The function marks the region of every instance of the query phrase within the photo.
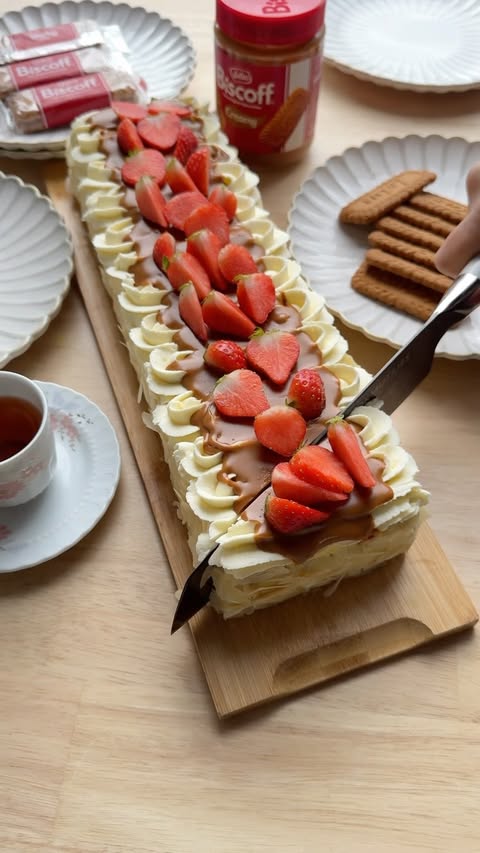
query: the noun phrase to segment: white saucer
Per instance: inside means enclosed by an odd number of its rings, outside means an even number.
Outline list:
[[[12,572],[38,565],[68,550],[86,535],[103,516],[111,502],[118,484],[120,469],[120,451],[114,431],[107,417],[86,397],[68,388],[47,382],[37,382],[47,397],[54,428],[57,454],[57,468],[51,483],[45,492],[32,501],[22,506],[0,509],[0,573]]]
[[[480,3],[475,0],[380,0],[327,0],[326,31],[325,59],[343,71],[375,83],[401,89],[438,92],[463,91],[480,86],[480,66],[478,48],[480,33]]]
[[[332,157],[314,171],[304,183],[294,199],[289,215],[289,231],[294,254],[313,287],[324,296],[329,309],[347,325],[364,333],[367,337],[398,347],[403,346],[421,327],[420,321],[358,293],[350,286],[351,278],[363,259],[368,246],[367,229],[356,226],[344,226],[337,219],[341,208],[348,202],[395,174],[410,169],[430,169],[439,176],[427,189],[466,204],[465,180],[469,168],[480,159],[480,142],[469,142],[458,137],[446,138],[436,135],[425,137],[411,135],[403,138],[389,137],[381,141],[368,141],[358,148],[349,148],[340,155]],[[459,360],[473,358],[480,359],[480,310],[478,309],[443,336],[436,350],[436,356]]]

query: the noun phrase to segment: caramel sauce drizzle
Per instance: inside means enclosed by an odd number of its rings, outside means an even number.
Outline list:
[[[245,519],[254,522],[256,545],[263,550],[282,554],[296,563],[302,563],[324,546],[335,541],[364,540],[375,533],[371,510],[394,497],[392,489],[382,481],[384,462],[370,457],[369,464],[377,482],[372,489],[355,488],[345,503],[336,507],[330,518],[317,527],[294,535],[280,535],[271,529],[264,516],[265,496],[272,493],[271,489],[252,500],[269,483],[273,467],[284,459],[261,445],[256,440],[251,419],[227,419],[219,414],[210,396],[219,377],[203,362],[205,348],[181,319],[178,309],[178,301],[165,273],[158,268],[152,257],[153,246],[160,232],[149,225],[140,215],[136,204],[134,190],[122,184],[121,173],[124,157],[117,146],[116,133],[117,119],[112,110],[104,110],[92,117],[92,124],[101,130],[100,147],[119,184],[124,190],[123,205],[134,222],[132,232],[126,239],[133,242],[138,261],[129,271],[134,275],[135,286],[152,285],[166,292],[158,318],[159,322],[174,330],[173,340],[181,351],[190,351],[191,355],[172,362],[171,367],[185,372],[182,384],[204,403],[192,419],[203,437],[205,453],[221,452],[223,457],[219,480],[228,483],[236,495],[234,509]],[[318,368],[325,386],[326,404],[321,417],[308,423],[306,442],[312,440],[326,422],[340,411],[341,392],[338,379],[328,368],[323,366],[320,352],[307,334],[298,330],[302,321],[296,308],[286,304],[283,296],[279,294],[279,302],[264,325],[264,331],[279,329],[296,334],[301,349],[295,369]],[[246,246],[257,262],[263,254],[263,247],[255,243],[250,233],[235,220],[231,225],[231,241]],[[285,401],[289,382],[280,388],[264,380],[264,389],[271,406]],[[180,252],[186,249],[186,243],[183,234],[173,232]],[[203,126],[202,120],[194,118],[188,122],[198,134]],[[222,159],[221,149],[216,149],[217,158]],[[168,198],[168,187],[163,190]],[[211,181],[220,180],[212,175]]]

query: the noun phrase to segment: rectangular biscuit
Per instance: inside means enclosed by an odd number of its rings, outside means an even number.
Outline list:
[[[383,217],[377,222],[375,226],[378,230],[397,238],[428,249],[432,252],[436,252],[444,242],[444,237],[429,231],[404,222],[393,215],[391,216]]]
[[[370,233],[368,237],[368,241],[371,246],[379,249],[430,269],[437,272],[435,264],[435,253],[430,250],[401,239],[391,236],[379,230],[375,230]]]
[[[452,279],[437,272],[434,272],[424,267],[401,258],[380,249],[373,248],[366,251],[366,261],[370,265],[394,274],[423,286],[423,287],[432,289],[443,294],[451,285]]]
[[[419,285],[413,283],[393,274],[374,268],[363,262],[352,278],[352,286],[357,292],[391,307],[424,321],[428,319],[439,301],[440,295]]]
[[[420,228],[431,231],[443,237],[447,236],[453,231],[456,226],[454,224],[435,216],[420,211],[406,204],[398,206],[393,210],[392,215],[401,220],[407,223]]]
[[[411,170],[400,173],[385,181],[346,205],[340,212],[339,217],[341,222],[351,224],[366,225],[374,222],[399,205],[407,201],[411,196],[416,194],[428,184],[435,180],[437,174],[424,170]]]
[[[421,192],[411,197],[409,201],[409,205],[414,208],[446,220],[456,225],[462,221],[468,212],[467,206],[448,198],[435,194],[427,192]]]

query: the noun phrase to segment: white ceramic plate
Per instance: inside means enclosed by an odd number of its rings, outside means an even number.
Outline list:
[[[141,7],[134,7],[124,3],[98,2],[86,0],[76,3],[68,1],[56,4],[50,2],[37,6],[29,6],[17,12],[10,12],[0,17],[0,37],[11,33],[86,19],[94,19],[101,25],[118,25],[131,51],[127,58],[135,72],[146,81],[149,95],[162,98],[176,97],[184,90],[193,76],[195,65],[195,54],[193,46],[186,34],[169,20],[154,12],[149,12]],[[0,105],[0,149],[21,149],[27,151],[63,150],[69,131],[65,128],[28,135],[17,134],[9,127],[6,110]]]
[[[294,254],[314,288],[324,295],[329,308],[349,326],[364,332],[367,337],[399,347],[406,343],[421,325],[419,321],[357,293],[350,286],[351,277],[362,261],[367,247],[367,228],[341,225],[338,220],[339,211],[345,204],[394,174],[409,169],[430,169],[439,176],[427,189],[465,203],[466,199],[465,179],[470,166],[480,160],[480,142],[470,143],[460,138],[446,139],[437,135],[425,137],[411,135],[401,139],[391,137],[379,142],[369,141],[359,148],[349,148],[342,155],[331,158],[305,181],[294,200],[289,216],[289,230]],[[455,329],[448,331],[437,347],[436,355],[455,359],[480,358],[480,310],[476,310]]]
[[[0,172],[0,368],[27,349],[47,328],[50,321],[58,311],[68,288],[73,267],[71,241],[64,224],[48,199],[40,194],[36,188],[25,184],[15,176],[6,176]]]
[[[69,549],[90,532],[107,510],[116,491],[120,470],[120,452],[114,431],[107,417],[86,397],[70,389],[49,382],[37,382],[45,394],[48,402],[54,429],[57,457],[56,471],[48,488],[34,500],[24,505],[0,510],[0,574],[28,568],[47,561]]]
[[[374,82],[399,88],[441,92],[453,90],[461,91],[480,86],[480,3],[475,0],[386,0],[327,0],[325,58],[343,71]]]

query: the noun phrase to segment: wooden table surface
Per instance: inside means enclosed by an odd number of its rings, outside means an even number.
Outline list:
[[[81,299],[74,285],[47,333],[8,367],[31,377],[67,385],[91,397],[111,419],[122,447],[122,482],[110,510],[94,531],[72,550],[41,567],[0,578],[0,853],[247,853],[259,851],[286,853],[389,853],[393,851],[480,851],[479,723],[480,719],[480,632],[476,630],[422,651],[225,723],[218,723],[187,629],[170,638],[169,629],[174,605],[171,575]],[[420,464],[422,482],[432,492],[430,524],[478,608],[480,599],[478,496],[480,441],[480,361],[436,361],[428,379],[394,415],[404,443]],[[283,172],[261,173],[264,204],[283,227],[293,194],[313,168],[350,145],[394,135],[437,133],[479,139],[480,92],[432,95],[381,88],[325,68],[315,144],[304,162]],[[213,0],[162,0],[161,13],[175,20],[191,36],[198,54],[197,72],[188,92],[202,98],[213,98]],[[345,329],[353,355],[372,371],[385,362],[392,351]],[[0,169],[41,183],[41,163],[2,159]],[[1,14],[13,5],[1,0]]]

